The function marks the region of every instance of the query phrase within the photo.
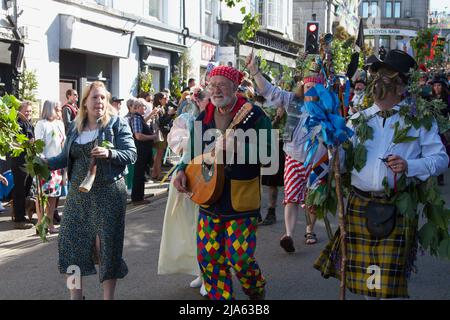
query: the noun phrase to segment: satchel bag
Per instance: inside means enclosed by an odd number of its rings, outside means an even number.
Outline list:
[[[375,237],[380,239],[388,237],[391,233],[395,227],[396,219],[396,205],[386,204],[370,201],[367,208],[366,215],[367,220],[366,225],[367,229],[371,235]]]

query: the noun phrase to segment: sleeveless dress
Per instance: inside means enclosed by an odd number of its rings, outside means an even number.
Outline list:
[[[77,190],[87,174],[90,162],[89,155],[94,145],[94,141],[85,144],[73,143],[70,153],[73,163],[71,182],[64,210],[58,242],[59,254],[59,269],[62,274],[71,273],[72,266],[79,266],[82,276],[92,275],[97,273],[95,266],[97,258],[100,262],[99,275],[100,281],[124,278],[128,272],[128,268],[122,257],[124,238],[126,203],[127,196],[124,178],[112,183],[105,181],[102,165],[98,164],[96,177],[90,193],[83,193]],[[100,251],[95,258],[95,244],[97,234],[100,240]]]

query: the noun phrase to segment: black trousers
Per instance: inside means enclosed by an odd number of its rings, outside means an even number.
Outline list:
[[[20,163],[14,163],[13,161],[11,168],[13,175],[14,187],[12,191],[13,204],[14,214],[14,222],[22,222],[26,221],[25,216],[25,205],[26,199],[30,194],[30,192],[33,180],[31,176],[26,172],[25,166]]]
[[[137,160],[135,164],[134,170],[134,174],[132,190],[131,197],[132,201],[140,201],[144,199],[145,189],[145,174],[146,168],[148,164],[153,162],[152,153],[152,144],[142,144],[135,140],[137,151]]]

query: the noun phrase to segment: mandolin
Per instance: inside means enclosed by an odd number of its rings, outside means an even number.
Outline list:
[[[190,196],[192,201],[200,205],[209,205],[215,203],[220,197],[223,191],[225,177],[224,174],[224,164],[217,163],[217,155],[214,150],[198,156],[191,160],[186,168],[185,172],[187,179],[187,187],[190,192]],[[253,107],[250,103],[245,103],[237,113],[228,127],[225,135],[225,139],[233,128],[243,121],[246,122],[253,114],[251,111]]]

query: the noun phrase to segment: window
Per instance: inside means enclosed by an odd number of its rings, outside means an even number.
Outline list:
[[[113,5],[113,0],[96,0],[96,3],[100,5],[112,7]]]
[[[387,50],[385,51],[389,51],[390,45],[390,36],[380,36],[379,41],[379,47],[384,46],[384,48]]]
[[[392,1],[387,1],[386,4],[385,13],[385,17],[388,18],[392,18]]]
[[[205,34],[210,37],[213,37],[214,35],[213,13],[213,1],[211,0],[205,0],[205,11],[204,9],[205,17]]]
[[[162,9],[160,0],[149,0],[149,15],[158,19],[161,20],[161,9]]]
[[[401,2],[399,1],[395,1],[395,5],[394,16],[396,18],[400,18],[401,16]]]
[[[370,12],[369,12],[372,18],[373,17],[377,17],[378,13],[378,2],[372,1],[370,7]]]
[[[369,3],[368,1],[364,1],[363,4],[363,8],[362,17],[364,18],[368,18],[369,14]]]
[[[266,7],[267,16],[266,23],[267,27],[272,28],[279,30],[283,30],[283,1],[281,0],[267,0],[266,3],[267,9]]]

